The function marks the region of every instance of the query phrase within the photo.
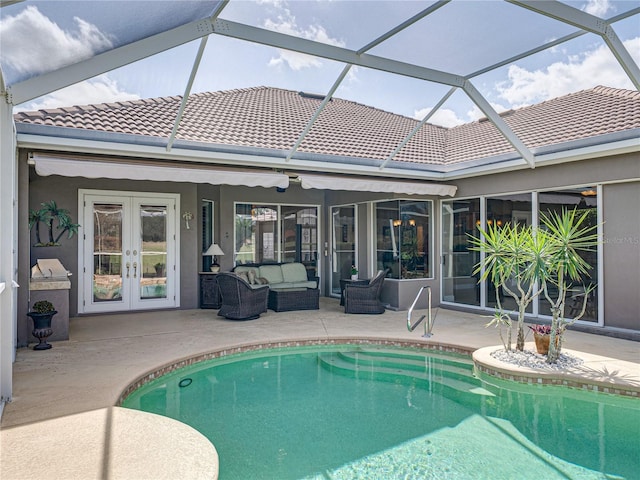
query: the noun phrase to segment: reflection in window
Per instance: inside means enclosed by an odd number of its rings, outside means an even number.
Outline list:
[[[295,262],[303,263],[313,276],[317,275],[318,246],[318,208],[307,206],[273,205],[237,204],[235,220],[235,264]]]
[[[428,201],[395,200],[376,203],[376,260],[378,269],[390,268],[391,272],[389,277],[399,279],[428,278],[432,276],[431,247],[431,231],[432,203]]]
[[[491,198],[487,198],[486,203],[486,220],[487,226],[495,225],[500,226],[509,224],[514,227],[519,226],[525,227],[532,225],[532,205],[531,194],[528,193],[524,194],[514,194]],[[517,310],[517,305],[512,297],[500,288],[499,290],[501,307],[506,310]],[[495,285],[490,281],[486,281],[487,295],[486,306],[491,307],[497,306]],[[516,282],[510,279],[506,287],[513,291],[517,292]],[[526,312],[531,313],[533,306],[531,302],[527,307]]]
[[[587,187],[583,188],[543,192],[539,193],[539,203],[540,215],[548,216],[552,212],[560,214],[563,209],[571,210],[575,208],[579,215],[586,211],[589,213],[584,228],[597,225],[597,192],[596,187]],[[594,251],[578,253],[591,266],[588,275],[583,276],[580,281],[574,283],[566,299],[565,314],[566,318],[574,318],[581,310],[585,292],[585,287],[597,284],[598,280],[598,271],[597,252],[595,248]],[[597,293],[598,289],[594,288],[588,295],[585,315],[579,320],[596,322],[598,317]],[[542,295],[539,301],[540,315],[551,315],[549,302]],[[556,299],[557,290],[551,286],[550,297]]]
[[[480,259],[480,253],[468,249],[470,248],[469,235],[477,236],[479,232],[478,227],[480,223],[480,198],[465,200],[447,201],[442,203],[442,239],[443,263],[442,267],[443,285],[443,300],[458,303],[475,306],[480,305],[480,292],[477,278],[473,275],[474,267]]]
[[[201,205],[202,238],[202,248],[203,252],[207,250],[212,243],[214,243],[213,216],[213,212],[214,202],[212,201],[203,199]],[[213,257],[208,255],[202,255],[202,271],[206,272],[210,271],[210,268],[213,262]]]

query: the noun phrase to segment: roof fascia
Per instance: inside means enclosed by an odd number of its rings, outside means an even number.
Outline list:
[[[594,137],[590,139],[574,141],[539,149],[536,153],[536,163],[538,167],[547,166],[584,160],[594,159],[636,152],[640,152],[640,128],[628,131]],[[451,181],[485,175],[522,170],[527,168],[521,161],[513,160],[509,160],[485,165],[480,165],[467,168],[463,167],[444,174],[444,180]]]
[[[206,164],[223,164],[229,166],[262,167],[273,169],[285,168],[291,170],[364,175],[422,180],[431,180],[442,181],[445,175],[439,171],[393,168],[387,168],[383,173],[378,169],[379,161],[370,165],[366,162],[347,164],[342,161],[330,161],[322,155],[304,155],[304,158],[294,158],[289,163],[284,162],[285,152],[278,150],[268,152],[262,149],[244,149],[240,153],[238,149],[229,149],[229,151],[213,151],[209,148],[184,148],[176,143],[171,151],[167,153],[165,139],[157,139],[156,145],[118,141],[72,138],[21,132],[17,135],[18,148],[61,152],[116,156],[127,158],[152,158],[156,159],[194,162]]]
[[[181,26],[140,40],[97,55],[86,60],[23,81],[7,87],[8,99],[14,106],[68,86],[164,51],[197,39],[212,33],[211,19],[207,18],[191,22]]]
[[[618,61],[638,90],[640,90],[640,69],[631,56],[621,41],[608,21],[587,13],[558,1],[545,1],[545,2],[530,0],[508,0],[509,2],[540,14],[598,35],[601,37]]]

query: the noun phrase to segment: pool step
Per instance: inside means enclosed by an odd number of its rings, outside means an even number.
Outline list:
[[[419,354],[401,353],[378,351],[350,351],[346,352],[338,352],[337,355],[344,359],[355,364],[394,368],[399,366],[407,370],[424,372],[435,367],[446,372],[466,376],[472,375],[473,367],[473,361],[469,358],[461,356],[454,356],[445,354],[431,353],[421,355]]]
[[[425,363],[425,358],[418,356],[392,355],[394,356],[381,355],[377,352],[371,356],[369,352],[355,352],[340,352],[319,354],[318,359],[320,364],[325,368],[334,373],[362,379],[389,381],[395,381],[400,377],[433,386],[438,385],[463,393],[482,396],[494,396],[494,394],[482,387],[480,381],[474,378],[470,366],[464,364],[452,365],[434,360],[431,364]],[[456,363],[457,359],[453,359],[452,363]]]

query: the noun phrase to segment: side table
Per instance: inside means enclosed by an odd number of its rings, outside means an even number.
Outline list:
[[[365,285],[369,283],[371,279],[359,279],[353,280],[349,278],[350,279],[340,279],[340,284],[341,294],[340,305],[344,307],[344,294],[346,285],[351,284],[361,285]]]
[[[221,298],[220,291],[217,279],[217,272],[199,272],[200,282],[200,308],[205,309],[217,309],[221,308]]]

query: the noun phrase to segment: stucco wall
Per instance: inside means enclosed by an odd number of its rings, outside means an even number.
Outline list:
[[[636,181],[632,183],[605,185],[603,189],[603,208],[604,226],[603,245],[605,320],[605,326],[640,330],[640,182]]]
[[[200,198],[195,184],[188,184],[168,182],[153,182],[101,179],[72,178],[57,176],[39,177],[33,167],[25,168],[26,157],[21,155],[21,176],[19,180],[22,192],[28,191],[28,205],[37,209],[41,203],[54,200],[59,207],[69,210],[74,222],[81,223],[78,214],[78,189],[138,192],[155,192],[180,194],[180,236],[181,240],[180,257],[180,309],[198,308],[198,271],[201,260],[199,228],[186,229],[185,224],[181,217],[183,212],[191,211],[197,221],[200,208]],[[28,282],[30,268],[40,258],[58,258],[66,268],[72,272],[69,306],[69,313],[72,317],[78,315],[78,284],[80,280],[78,269],[78,235],[69,240],[65,234],[60,241],[61,245],[53,247],[33,247],[35,240],[34,232],[28,232],[28,209],[21,205],[20,231],[25,233],[20,245],[26,247],[27,255],[21,250],[20,260],[21,282],[27,287],[20,290],[20,299],[18,315],[18,345],[25,346],[27,337],[26,314],[28,307]],[[41,240],[46,241],[47,235],[45,229],[41,227]],[[24,177],[28,173],[29,179],[26,183]],[[195,221],[191,225],[200,223]]]

